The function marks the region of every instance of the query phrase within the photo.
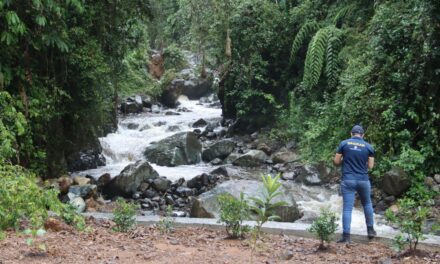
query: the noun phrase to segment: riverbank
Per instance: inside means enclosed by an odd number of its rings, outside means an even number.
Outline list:
[[[7,233],[6,239],[0,242],[0,263],[101,263],[439,263],[440,253],[435,251],[425,252],[423,256],[419,256],[415,258],[398,256],[387,246],[379,242],[361,243],[354,243],[348,246],[332,243],[327,251],[317,251],[319,242],[317,240],[281,234],[277,235],[271,234],[264,235],[262,240],[257,245],[257,249],[253,252],[251,248],[251,237],[241,240],[228,240],[224,231],[203,227],[179,227],[171,234],[162,234],[158,228],[153,225],[139,226],[128,234],[112,232],[113,222],[106,220],[96,220],[88,219],[89,230],[85,232],[67,229],[56,232],[50,231],[34,244],[44,243],[47,250],[42,253],[33,248],[26,245],[25,238],[11,231]]]

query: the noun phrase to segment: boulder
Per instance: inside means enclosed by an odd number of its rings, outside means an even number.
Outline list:
[[[91,197],[95,195],[97,190],[97,185],[85,184],[83,185],[74,185],[70,186],[69,191],[69,193],[73,194],[73,195],[81,197],[84,199],[90,198]]]
[[[73,183],[76,185],[85,185],[90,183],[90,179],[84,176],[75,176],[73,179]]]
[[[150,198],[150,199],[157,196],[157,192],[151,189],[147,189],[149,190],[146,190],[143,192],[141,196],[144,198]]]
[[[437,184],[434,178],[430,177],[425,177],[424,181],[425,185],[432,188],[433,187]]]
[[[106,173],[102,175],[98,178],[97,183],[98,187],[101,187],[106,185],[107,184],[111,181],[111,175],[108,173]]]
[[[108,184],[103,187],[103,193],[110,196],[121,196],[129,198],[136,192],[141,183],[150,179],[154,179],[158,178],[158,174],[151,166],[148,162],[142,161],[138,161],[135,163],[129,165],[122,170],[120,174],[112,179]]]
[[[65,194],[69,192],[68,191],[70,187],[73,183],[73,181],[71,177],[67,176],[63,176],[58,179],[58,183],[59,189],[61,194]]]
[[[269,158],[268,157],[263,151],[259,150],[251,150],[246,153],[238,157],[238,158],[233,161],[233,165],[245,167],[256,167],[264,163],[264,161]]]
[[[142,112],[142,103],[140,104],[134,101],[130,101],[126,100],[128,101],[122,103],[120,107],[120,111],[124,114],[129,114],[138,113]]]
[[[188,80],[184,82],[182,89],[182,94],[187,96],[190,100],[198,99],[212,91],[212,80],[209,78],[203,79],[199,79],[195,78],[195,79]]]
[[[257,149],[262,151],[266,153],[268,155],[270,155],[272,153],[272,149],[265,143],[260,143],[257,145]]]
[[[154,101],[152,97],[148,95],[143,95],[142,98],[142,106],[146,108],[151,108],[153,104]]]
[[[71,171],[80,171],[97,168],[99,166],[104,166],[106,163],[105,157],[101,154],[101,149],[88,149],[90,150],[86,150],[75,153],[69,156],[67,159],[68,170]]]
[[[127,129],[134,130],[138,129],[139,125],[140,124],[133,123],[130,123],[126,124]]]
[[[180,113],[171,111],[166,111],[165,114],[167,116],[171,116],[182,115]]]
[[[168,107],[174,108],[178,106],[178,99],[179,97],[182,93],[182,89],[185,82],[185,80],[181,79],[173,79],[166,87],[163,91],[160,100],[161,103]]]
[[[153,188],[154,188],[158,191],[162,192],[166,192],[170,187],[172,182],[165,177],[159,177],[161,178],[154,179],[152,183]]]
[[[209,162],[217,158],[221,159],[221,160],[225,159],[228,155],[232,153],[235,147],[235,142],[232,141],[228,139],[224,139],[217,142],[210,146],[202,152],[202,159],[207,162]]]
[[[311,186],[315,185],[319,185],[323,184],[323,182],[320,174],[316,168],[316,167],[309,165],[306,165],[302,166],[298,166],[295,170],[294,172],[296,173],[295,181],[298,182]]]
[[[223,162],[220,158],[216,158],[210,161],[211,166],[212,165],[219,165],[223,163]]]
[[[168,126],[166,130],[167,131],[172,132],[176,132],[180,130],[180,127],[177,125],[171,125],[173,126]]]
[[[409,189],[411,183],[409,178],[405,172],[400,168],[394,168],[389,171],[385,173],[382,179],[382,182],[381,187],[383,191],[389,195],[394,195],[392,196],[398,197],[402,195],[405,191]]]
[[[230,164],[234,162],[235,160],[241,156],[239,153],[231,153],[224,161],[224,163]]]
[[[199,189],[205,186],[207,186],[211,183],[213,183],[212,181],[212,177],[209,175],[205,173],[202,174],[197,176],[196,176],[191,179],[187,181],[187,187],[190,188],[194,188]]]
[[[434,177],[435,181],[439,184],[440,184],[440,174],[435,174]]]
[[[179,196],[184,197],[192,196],[196,194],[196,192],[192,189],[187,187],[181,186],[179,186],[176,190],[176,192]]]
[[[218,196],[226,193],[231,195],[238,199],[240,197],[240,193],[243,192],[246,198],[261,196],[261,189],[263,186],[261,182],[252,180],[231,180],[220,184],[211,190],[202,194],[197,198],[193,199],[191,210],[191,217],[212,218],[219,216]],[[282,222],[293,222],[302,217],[302,215],[294,198],[291,192],[282,186],[280,190],[282,194],[274,199],[273,202],[284,201],[288,204],[281,207],[276,210],[276,214],[280,217]]]
[[[201,154],[202,146],[196,135],[192,132],[181,132],[155,143],[150,146],[145,150],[144,154],[149,161],[157,164],[161,166],[177,166],[182,165],[195,164],[201,161]]]
[[[76,210],[77,213],[81,213],[85,211],[86,205],[84,199],[80,197],[75,197],[69,201],[69,204],[73,206]]]
[[[210,175],[222,176],[226,178],[235,179],[243,179],[250,176],[247,174],[254,174],[254,172],[249,172],[245,170],[241,170],[240,168],[232,166],[221,166],[217,168],[210,172]]]
[[[282,151],[280,151],[273,154],[272,159],[273,162],[276,163],[286,163],[293,162],[298,160],[298,155],[294,152],[286,150]]]
[[[340,174],[335,170],[333,170],[325,165],[324,163],[320,163],[316,165],[309,165],[311,164],[304,165],[290,164],[285,167],[281,167],[278,171],[293,172],[293,177],[295,181],[309,186],[327,184],[335,181],[340,178]]]
[[[207,121],[204,120],[204,119],[201,119],[197,120],[197,121],[193,123],[192,127],[195,128],[203,127],[207,125],[208,124]]]

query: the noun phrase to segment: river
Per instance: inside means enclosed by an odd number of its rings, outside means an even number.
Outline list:
[[[221,120],[221,109],[208,107],[208,104],[201,104],[197,101],[189,100],[183,96],[179,98],[180,104],[177,111],[180,115],[166,115],[166,110],[160,109],[154,113],[143,113],[121,117],[116,132],[99,139],[108,165],[99,168],[75,173],[77,175],[90,175],[96,178],[107,172],[113,177],[119,174],[122,169],[129,164],[138,160],[145,160],[143,152],[148,145],[179,132],[193,130],[192,124],[200,118],[207,120]],[[339,220],[342,209],[342,199],[338,194],[338,186],[327,187],[315,186],[307,186],[293,182],[282,181],[284,185],[292,192],[299,206],[304,213],[304,217],[297,221],[309,223],[319,214],[321,208],[327,207],[338,214]],[[188,180],[202,173],[211,171],[216,167],[202,162],[195,165],[188,165],[173,167],[167,167],[151,164],[160,176],[164,176],[173,181],[183,177]],[[364,232],[366,228],[363,213],[358,207],[353,210],[352,225],[353,232]],[[377,232],[387,233],[393,230],[384,224],[383,216],[375,215]],[[243,175],[255,175],[254,171],[250,172],[243,168],[236,168],[243,171]],[[341,219],[338,223],[341,227]]]

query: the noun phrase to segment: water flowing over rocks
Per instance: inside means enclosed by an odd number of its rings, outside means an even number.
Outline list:
[[[160,141],[148,147],[147,148],[144,153],[146,157],[149,161],[157,164],[161,166],[177,166],[182,165],[195,164],[201,161],[201,156],[202,146],[200,142],[195,134],[191,132],[181,132]]]
[[[200,217],[211,218],[218,217],[219,211],[218,203],[217,199],[219,195],[227,193],[238,199],[242,191],[246,198],[253,197],[261,195],[260,189],[262,188],[262,183],[257,181],[247,180],[230,180],[218,185],[213,189],[200,195],[198,198],[194,199],[191,211],[191,217]],[[281,189],[282,195],[275,198],[273,202],[284,201],[288,204],[276,210],[276,214],[280,217],[282,222],[293,222],[302,217],[302,215],[294,198],[290,192],[282,186]]]
[[[101,191],[104,199],[113,199],[117,196],[122,196],[140,204],[140,214],[151,214],[150,209],[155,213],[166,210],[167,206],[172,206],[179,216],[189,216],[191,210],[193,216],[206,217],[216,216],[218,212],[216,196],[225,191],[231,191],[236,198],[242,190],[250,197],[258,194],[262,174],[282,174],[283,196],[279,198],[289,202],[289,206],[278,212],[283,221],[299,221],[309,223],[318,216],[321,208],[330,206],[334,212],[341,212],[342,200],[338,195],[337,181],[340,177],[337,172],[328,168],[324,164],[312,165],[303,164],[298,155],[295,141],[285,144],[267,139],[267,131],[262,130],[246,133],[239,120],[222,119],[217,95],[205,95],[196,101],[187,100],[194,95],[182,96],[184,84],[195,78],[195,72],[190,69],[182,79],[175,79],[170,86],[174,86],[163,95],[159,103],[145,96],[132,96],[122,102],[118,130],[99,140],[107,161],[106,166],[80,172],[74,175],[88,176],[83,183],[96,186],[75,187],[69,192],[72,182],[68,180],[58,182],[67,203],[78,197],[84,201],[88,210],[100,210],[99,205],[103,203],[112,203],[99,197]],[[356,207],[353,213],[353,228],[364,227],[363,213]],[[382,191],[378,198],[388,206],[396,199],[391,195],[385,195]],[[122,110],[124,105],[135,105],[131,111]],[[98,192],[87,192],[88,187]]]
[[[113,196],[117,196],[130,197],[136,192],[141,183],[150,179],[156,179],[159,175],[151,166],[148,162],[138,161],[137,163],[131,164],[124,168],[119,175],[112,179],[108,184],[104,186],[103,193],[107,195]]]

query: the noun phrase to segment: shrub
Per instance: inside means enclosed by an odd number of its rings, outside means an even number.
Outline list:
[[[262,175],[263,187],[260,191],[260,197],[253,197],[249,198],[255,203],[250,207],[252,211],[257,214],[256,225],[256,236],[258,237],[261,232],[261,227],[265,222],[277,220],[281,217],[275,215],[275,210],[280,207],[286,205],[286,202],[282,201],[277,202],[273,202],[273,199],[282,194],[279,190],[281,184],[279,181],[280,175],[278,174],[275,178],[270,175]]]
[[[0,162],[0,231],[12,227],[16,229],[20,227],[20,223],[24,221],[29,223],[31,228],[37,230],[42,227],[48,216],[48,209],[58,215],[62,215],[66,209],[66,206],[60,202],[57,196],[58,192],[54,190],[44,190],[37,185],[35,175],[21,167],[3,163]]]
[[[331,236],[335,233],[337,226],[336,220],[336,216],[334,212],[331,212],[328,208],[326,209],[321,209],[321,212],[319,217],[315,220],[313,222],[308,231],[315,234],[320,241],[320,245],[319,247],[320,249],[324,249],[326,248],[324,244],[324,242],[330,242]]]
[[[218,200],[220,208],[220,217],[219,222],[225,223],[226,227],[226,231],[231,238],[238,238],[243,237],[249,230],[249,226],[243,225],[243,221],[249,217],[249,206],[247,202],[244,198],[243,192],[240,195],[240,199],[236,199],[236,198],[229,194],[224,194],[218,197]]]
[[[173,207],[170,205],[168,205],[167,208],[165,215],[158,223],[158,227],[162,234],[168,234],[173,232],[175,224],[174,218],[172,216],[172,211]]]
[[[66,204],[61,216],[65,223],[75,226],[78,230],[85,230],[86,228],[85,218],[76,212],[76,208],[72,205],[70,204]]]
[[[135,222],[135,217],[138,206],[132,203],[128,203],[122,198],[118,198],[116,202],[116,207],[113,212],[114,216],[113,220],[116,224],[114,230],[120,232],[127,232],[134,228]]]
[[[399,212],[395,213],[389,209],[386,211],[385,215],[388,221],[393,224],[397,226],[402,233],[396,236],[394,240],[395,245],[399,251],[403,250],[408,244],[409,248],[409,251],[415,254],[417,247],[419,241],[425,239],[422,232],[422,228],[424,223],[427,218],[428,212],[428,208],[421,204],[410,198],[404,198],[399,200],[397,204]]]
[[[47,248],[46,244],[38,241],[39,237],[42,237],[47,232],[43,229],[37,229],[39,230],[33,229],[26,229],[24,232],[24,233],[27,237],[25,241],[26,241],[26,243],[29,247],[34,248],[41,252],[46,252]]]

